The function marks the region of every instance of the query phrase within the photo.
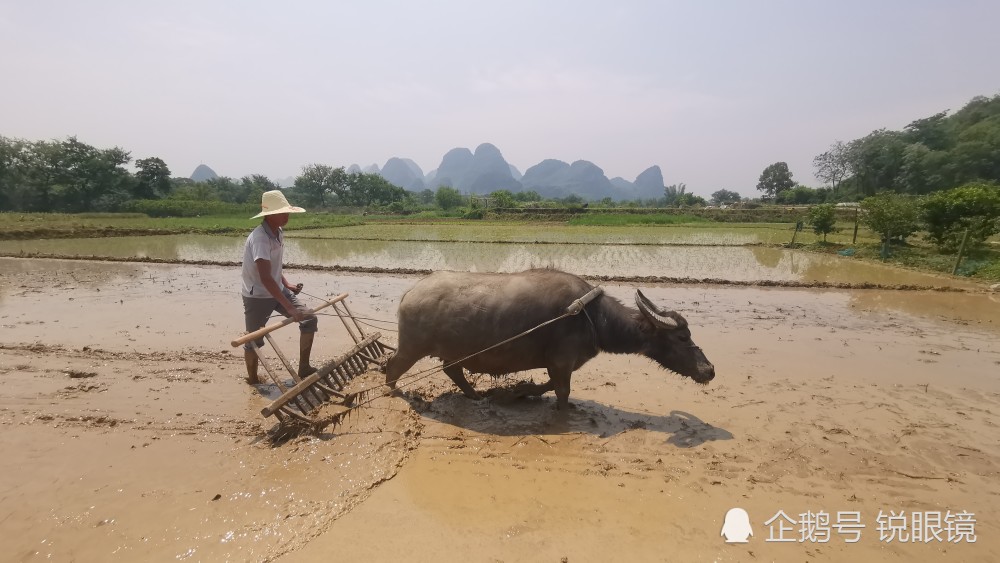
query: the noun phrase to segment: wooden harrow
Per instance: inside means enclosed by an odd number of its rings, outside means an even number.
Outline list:
[[[309,415],[325,402],[338,402],[345,405],[351,402],[352,396],[344,391],[350,381],[368,370],[369,364],[380,365],[389,353],[396,349],[381,342],[379,332],[367,334],[346,305],[347,293],[343,293],[314,308],[311,314],[331,305],[355,343],[353,348],[322,366],[314,373],[301,379],[296,370],[277,346],[270,333],[295,321],[289,318],[244,335],[232,341],[231,346],[236,347],[249,343],[258,356],[260,364],[281,392],[280,396],[260,412],[264,417],[275,416],[281,422],[296,420],[313,423]],[[283,365],[287,369],[295,383],[292,387],[286,388],[279,375],[268,363],[254,341],[262,337],[266,339]]]

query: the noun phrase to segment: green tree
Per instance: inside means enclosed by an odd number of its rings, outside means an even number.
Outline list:
[[[669,185],[664,187],[665,202],[665,206],[671,207],[672,206],[678,206],[680,198],[685,195],[686,189],[686,184],[682,183]]]
[[[1000,232],[1000,187],[994,184],[980,183],[971,183],[949,190],[936,193],[925,199],[922,206],[922,216],[927,232],[927,238],[943,251],[956,251],[965,232],[968,229],[968,243],[974,246],[979,246],[989,237]]]
[[[901,192],[913,194],[922,194],[932,191],[932,186],[936,178],[932,176],[928,169],[933,163],[932,151],[925,145],[919,143],[909,145],[903,150],[901,166],[896,180]]]
[[[896,183],[903,164],[903,156],[906,145],[900,133],[883,129],[879,129],[860,139],[850,142],[847,147],[849,168],[854,180],[857,191],[864,195],[872,195],[883,190],[903,191]]]
[[[428,189],[424,189],[415,196],[416,201],[423,205],[433,205],[435,196],[434,191]]]
[[[230,203],[246,203],[246,197],[245,190],[242,184],[229,177],[221,176],[208,179],[204,183],[211,187],[211,192],[215,194],[214,199]],[[259,197],[255,203],[260,203]]]
[[[132,176],[124,167],[131,159],[129,153],[122,148],[100,149],[79,141],[76,137],[70,137],[64,141],[38,144],[42,151],[41,163],[44,168],[40,176],[45,179],[49,207],[45,210],[73,212],[114,209],[129,198]]]
[[[950,148],[950,137],[946,117],[948,112],[944,111],[927,118],[915,120],[906,126],[903,139],[910,144],[920,144],[931,150],[945,150]]]
[[[827,240],[827,234],[835,231],[836,218],[835,211],[835,206],[832,204],[820,204],[809,208],[807,216],[807,221],[813,228],[814,233],[818,235],[822,234],[824,244]]]
[[[951,116],[945,111],[912,122],[901,131],[877,130],[864,137],[847,143],[846,154],[848,173],[841,185],[857,195],[873,195],[881,191],[890,190],[900,193],[927,194],[977,181],[1000,182],[1000,94],[991,98],[980,96],[974,98]],[[813,161],[819,169],[825,162],[821,157],[834,155],[832,150]],[[817,175],[826,181],[829,177],[818,169]]]
[[[220,195],[217,189],[219,182],[194,182],[187,184],[175,186],[169,198],[172,200],[197,201],[203,202],[208,201],[221,201]],[[218,180],[217,178],[212,180]]]
[[[765,198],[773,199],[784,191],[792,188],[796,184],[792,179],[792,175],[786,162],[777,162],[766,167],[760,176],[757,186],[758,190],[763,192]]]
[[[676,205],[679,207],[703,207],[707,205],[707,203],[705,199],[692,193],[685,193],[678,196],[676,200]]]
[[[508,190],[497,190],[488,195],[492,200],[493,206],[497,208],[513,208],[517,207],[517,202],[512,192]]]
[[[171,185],[171,191],[175,190],[180,187],[184,186],[188,186],[194,184],[194,180],[187,177],[174,177],[170,179]]]
[[[955,184],[966,183],[977,180],[1000,181],[1000,113],[985,118],[963,130],[958,136],[957,144],[949,153],[950,159],[954,164],[956,171],[953,177]]]
[[[813,163],[816,170],[815,176],[829,185],[835,191],[849,172],[849,164],[847,146],[841,141],[836,141],[829,150],[815,157]]]
[[[28,210],[32,208],[32,193],[30,182],[31,145],[27,141],[0,136],[0,211]]]
[[[170,180],[170,170],[162,159],[154,157],[139,159],[134,162],[137,170],[133,187],[133,197],[140,199],[160,199],[169,195],[172,188]]]
[[[441,186],[436,190],[435,198],[437,205],[442,209],[446,211],[463,205],[466,199],[454,188],[446,186]]]
[[[721,189],[711,194],[711,200],[713,204],[721,205],[740,202],[742,199],[741,195],[737,192],[724,189]]]
[[[406,192],[403,188],[393,185],[380,175],[373,173],[352,173],[347,175],[346,182],[346,191],[338,194],[342,202],[348,205],[364,206],[379,205],[387,205],[394,202],[398,202],[404,199]]]
[[[303,206],[326,207],[332,198],[344,198],[348,196],[348,176],[343,167],[335,168],[327,165],[311,164],[303,167],[302,174],[296,177],[294,185],[296,196],[301,199]]]
[[[832,195],[832,190],[827,188],[822,188],[816,189],[800,185],[798,185],[791,189],[784,191],[775,198],[776,203],[789,205],[820,204],[826,202]]]
[[[259,203],[264,192],[276,190],[281,188],[266,176],[261,174],[251,174],[253,175],[244,176],[235,187],[232,203]]]
[[[900,237],[908,237],[920,228],[918,200],[912,197],[889,192],[884,192],[877,195],[866,198],[860,202],[861,215],[860,222],[872,231],[881,235],[883,241]]]
[[[514,197],[516,201],[525,203],[530,202],[541,202],[543,199],[540,194],[533,190],[526,190],[528,191],[518,192],[514,193]]]

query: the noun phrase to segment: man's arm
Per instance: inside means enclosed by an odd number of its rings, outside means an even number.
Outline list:
[[[292,285],[282,273],[281,279],[283,284],[285,288],[297,295],[301,290],[303,284]]]
[[[263,259],[257,259],[255,262],[259,275],[264,286],[268,293],[282,305],[286,311],[288,311],[296,322],[302,322],[306,317],[293,305],[283,293],[277,283],[271,276],[271,264],[269,260]],[[287,285],[287,281],[282,275],[282,282]]]

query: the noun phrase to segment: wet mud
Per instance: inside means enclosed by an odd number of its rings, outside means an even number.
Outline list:
[[[739,286],[637,280],[601,281],[608,295],[629,303],[637,285],[652,301],[682,312],[719,375],[703,387],[635,356],[601,355],[574,374],[570,410],[554,410],[554,396],[505,401],[504,392],[522,381],[545,381],[543,371],[471,379],[487,399],[468,401],[441,373],[422,379],[397,394],[376,399],[339,424],[275,442],[275,422],[258,414],[276,395],[274,387],[243,384],[242,354],[228,343],[243,330],[234,265],[0,258],[0,442],[8,453],[0,462],[0,525],[10,560],[204,560],[539,561],[648,560],[735,561],[755,560],[878,561],[887,560],[995,561],[1000,558],[1000,346],[1000,303],[984,292]],[[289,279],[304,282],[307,300],[348,291],[351,309],[394,343],[395,305],[420,272],[349,272],[289,267]],[[880,542],[878,511],[974,512],[978,542]],[[866,526],[859,541],[769,543],[766,520],[778,513],[858,511]],[[319,361],[335,357],[352,343],[335,317],[321,316],[315,354]],[[750,513],[754,534],[749,544],[727,545],[720,536],[723,516],[736,505]],[[292,328],[276,331],[278,346],[292,351],[298,337]],[[360,383],[377,389],[382,375],[370,371]],[[426,359],[413,370],[435,367]]]

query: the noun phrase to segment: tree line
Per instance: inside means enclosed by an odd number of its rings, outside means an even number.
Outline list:
[[[813,160],[817,175],[826,185],[817,189],[795,183],[786,162],[771,163],[761,174],[757,186],[764,199],[780,204],[816,204],[840,201],[854,201],[883,192],[923,196],[974,182],[993,184],[1000,182],[1000,94],[991,98],[979,96],[950,116],[947,111],[913,121],[901,131],[881,129],[847,143],[838,140]],[[236,179],[222,177],[202,182],[173,177],[164,161],[154,156],[133,161],[130,152],[118,146],[102,150],[70,137],[64,140],[30,141],[0,136],[0,210],[49,212],[138,211],[162,214],[184,207],[170,202],[197,201],[244,206],[258,203],[261,193],[279,187],[264,175],[255,174]],[[391,212],[410,211],[431,205],[446,210],[462,207],[474,208],[479,200],[442,187],[435,191],[408,192],[373,173],[348,173],[344,169],[314,163],[303,168],[291,191],[306,205],[318,208],[339,206],[379,207]],[[710,204],[703,198],[686,191],[685,183],[666,186],[662,198],[616,203],[609,198],[593,203],[606,207],[698,207]],[[495,207],[550,205],[581,205],[586,201],[578,196],[546,200],[534,192],[495,191],[488,196]],[[723,189],[712,193],[711,203],[720,206],[741,201],[739,193]]]
[[[164,161],[156,156],[133,161],[130,152],[120,147],[100,149],[70,137],[64,140],[30,141],[0,136],[0,211],[57,212],[71,213],[117,211],[139,211],[154,215],[169,215],[192,209],[190,205],[182,205],[177,202],[201,202],[201,210],[227,210],[244,210],[259,205],[262,192],[280,188],[265,175],[253,174],[237,179],[219,177],[200,182],[181,177],[174,177]],[[309,204],[324,207],[334,205],[357,206],[385,205],[404,200],[408,193],[374,173],[346,173],[344,169],[310,164],[296,180],[293,190]]]
[[[0,211],[55,212],[73,213],[131,211],[156,216],[168,216],[243,212],[257,205],[263,192],[280,188],[275,182],[261,174],[251,174],[238,179],[219,177],[199,182],[183,177],[173,177],[167,164],[157,156],[132,160],[130,152],[120,147],[101,149],[71,137],[64,140],[30,141],[0,136]],[[293,200],[308,208],[361,207],[400,214],[434,207],[449,212],[464,209],[474,215],[491,208],[584,206],[588,201],[575,194],[560,198],[544,198],[534,191],[513,192],[499,189],[485,196],[467,195],[447,186],[410,193],[373,173],[349,173],[344,168],[320,164],[311,164],[304,167],[288,191]],[[705,199],[688,192],[684,183],[665,186],[664,197],[621,202],[608,198],[592,203],[604,207],[694,207],[708,205]],[[712,195],[715,203],[740,201],[739,193],[721,190]]]
[[[914,195],[925,195],[973,183],[1000,183],[1000,94],[992,97],[977,96],[952,115],[945,111],[912,122],[900,131],[878,129],[863,137],[847,142],[837,141],[813,160],[816,176],[826,184],[821,188],[809,188],[795,183],[785,161],[771,164],[761,174],[757,186],[765,198],[780,203],[821,203],[829,201],[856,201],[883,192]]]
[[[762,172],[757,187],[767,199],[779,203],[819,204],[809,210],[809,222],[817,233],[824,235],[834,229],[833,205],[827,202],[860,200],[860,221],[887,242],[904,240],[919,231],[942,252],[953,252],[966,242],[971,248],[982,248],[990,237],[1000,232],[1000,94],[991,98],[979,96],[950,116],[947,111],[913,121],[901,131],[881,129],[847,143],[836,141],[828,150],[814,158],[815,175],[827,185],[817,189],[797,185],[785,161],[773,163]]]

